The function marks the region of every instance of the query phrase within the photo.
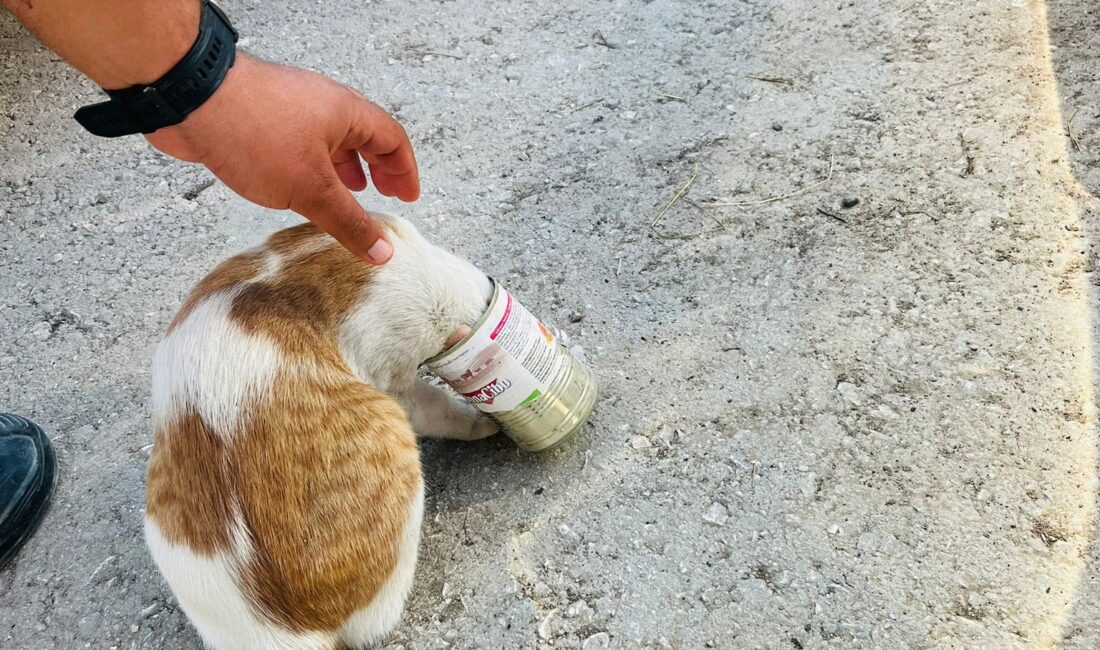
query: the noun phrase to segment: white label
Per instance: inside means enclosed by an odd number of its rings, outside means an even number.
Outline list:
[[[566,359],[552,332],[497,283],[495,303],[481,325],[457,348],[450,351],[446,357],[435,363],[429,363],[429,368],[479,409],[488,413],[504,412],[535,401],[542,396],[562,371]]]

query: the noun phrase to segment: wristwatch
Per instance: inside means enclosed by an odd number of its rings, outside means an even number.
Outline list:
[[[140,133],[148,134],[164,127],[178,124],[213,95],[234,63],[238,34],[220,7],[210,0],[203,0],[198,37],[186,55],[160,79],[149,85],[137,85],[118,90],[103,90],[110,97],[108,101],[82,107],[73,115],[77,122],[94,135],[105,137],[116,137]]]

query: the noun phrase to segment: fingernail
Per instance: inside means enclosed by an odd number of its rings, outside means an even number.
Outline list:
[[[379,264],[383,264],[392,256],[393,250],[392,246],[388,241],[383,238],[379,238],[370,248],[367,253],[369,260],[374,263]]]

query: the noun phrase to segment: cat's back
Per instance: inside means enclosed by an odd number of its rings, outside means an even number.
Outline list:
[[[277,232],[261,246],[226,259],[196,285],[174,317],[154,355],[152,389],[154,418],[164,415],[183,402],[196,407],[215,428],[231,429],[241,407],[266,390],[280,369],[292,365],[320,368],[322,364],[338,367],[341,362],[336,344],[337,331],[343,318],[368,288],[374,272],[310,223]]]
[[[333,638],[344,638],[357,613],[379,606],[390,578],[411,570],[421,506],[421,479],[415,437],[402,411],[392,399],[362,382],[349,371],[337,347],[340,324],[370,288],[373,270],[309,224],[276,233],[261,247],[226,260],[197,285],[171,324],[156,353],[153,372],[154,447],[147,477],[147,540],[156,562],[206,641],[215,647],[328,647]]]

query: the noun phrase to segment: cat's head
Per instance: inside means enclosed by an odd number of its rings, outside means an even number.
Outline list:
[[[375,269],[363,303],[350,315],[340,340],[348,356],[372,368],[366,373],[379,381],[383,364],[397,376],[409,375],[423,361],[440,352],[461,328],[475,323],[486,310],[492,295],[492,283],[485,273],[466,260],[424,238],[415,226],[408,220],[388,214],[372,213],[372,217],[384,226],[395,252],[389,263]]]

